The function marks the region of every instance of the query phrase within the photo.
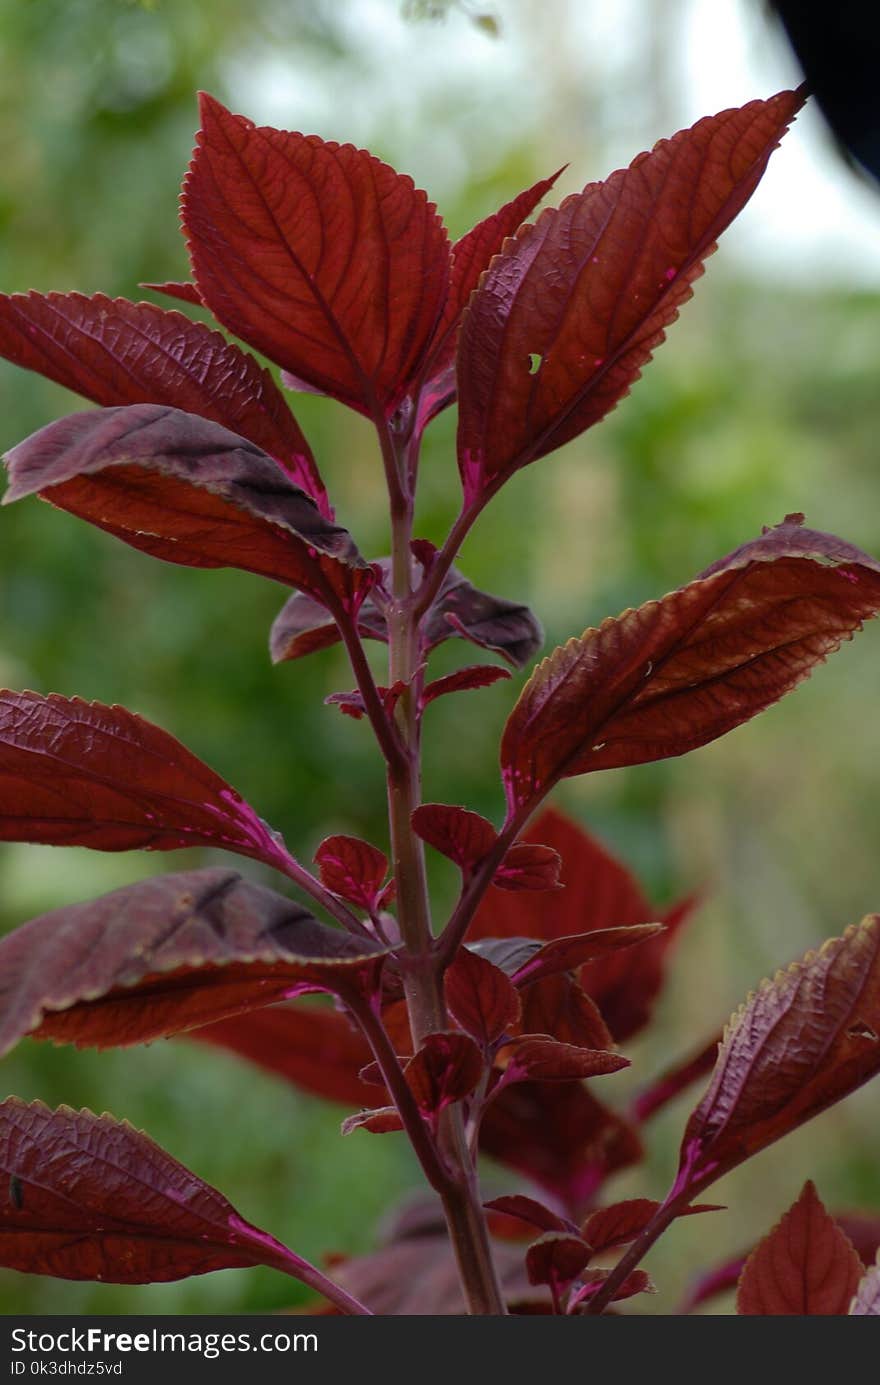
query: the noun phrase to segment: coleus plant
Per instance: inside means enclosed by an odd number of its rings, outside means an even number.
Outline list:
[[[161,876],[27,922],[0,943],[0,1042],[4,1051],[26,1035],[101,1049],[181,1035],[230,1050],[301,1087],[352,1107],[342,1131],[407,1134],[433,1199],[405,1211],[377,1254],[320,1270],[241,1217],[224,1197],[123,1121],[10,1098],[0,1105],[0,1258],[8,1268],[69,1278],[141,1283],[261,1263],[308,1283],[339,1313],[596,1313],[652,1288],[641,1259],[680,1215],[717,1211],[704,1195],[727,1172],[867,1081],[880,1069],[880,917],[868,918],[763,984],[717,1036],[620,1107],[611,1077],[629,1062],[618,1050],[647,1023],[690,900],[658,916],[627,869],[545,800],[563,778],[680,755],[723,735],[778,700],[880,609],[880,562],[790,515],[674,591],[571,639],[534,666],[504,727],[499,758],[507,811],[499,827],[462,806],[422,801],[420,744],[427,709],[438,697],[480,689],[532,663],[543,635],[527,606],[476,590],[454,563],[481,511],[513,476],[601,420],[626,395],[687,300],[719,236],[749,199],[805,95],[798,90],[705,119],[528,222],[555,177],[537,183],[453,244],[427,195],[369,153],[310,136],[258,127],[207,97],[181,204],[193,279],[148,287],[210,311],[222,326],[281,368],[281,386],[327,394],[374,423],[390,506],[390,556],[369,562],[336,518],[311,451],[274,376],[238,345],[175,309],[75,293],[13,294],[0,299],[0,353],[98,405],[49,424],[9,452],[7,502],[36,494],[153,556],[190,567],[238,567],[293,588],[270,633],[272,659],[290,663],[341,641],[356,686],[327,699],[370,727],[387,767],[390,850],[344,834],[323,841],[311,871],[235,790],[166,732],[123,708],[27,691],[0,694],[0,837],[110,851],[217,847],[272,867],[327,917],[224,866]],[[687,1307],[738,1280],[742,1313],[879,1313],[875,1223],[828,1215],[811,1186],[751,1256],[704,1277]],[[683,1134],[679,1172],[663,1199],[606,1200],[605,1180],[640,1157],[650,1116],[688,1084],[712,1074]],[[461,512],[439,549],[414,529],[420,443],[430,421],[457,400]],[[425,848],[456,863],[462,886],[449,918],[435,926],[426,881]],[[454,637],[501,657],[431,678],[431,650]],[[525,1190],[485,1201],[477,1171],[483,1152],[515,1170]],[[376,677],[365,642],[387,646],[387,672]]]

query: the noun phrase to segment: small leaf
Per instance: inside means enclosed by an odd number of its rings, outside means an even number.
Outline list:
[[[202,94],[201,125],[181,205],[199,295],[223,325],[301,380],[371,416],[378,411],[388,418],[406,393],[408,382],[418,370],[446,298],[449,277],[448,238],[434,207],[412,182],[366,152],[310,136],[258,127]]]
[[[808,1181],[797,1201],[748,1258],[740,1278],[737,1296],[737,1313],[743,1315],[783,1316],[846,1315],[862,1276],[862,1264],[850,1242],[826,1211],[812,1182]]]
[[[520,987],[562,972],[569,972],[612,953],[652,939],[662,932],[664,926],[659,923],[647,923],[625,927],[604,929],[554,940],[539,948],[513,975],[514,984]]]
[[[446,1003],[457,1022],[485,1048],[492,1044],[516,1024],[520,1016],[520,1000],[517,991],[505,974],[491,962],[462,947],[445,974]]]
[[[517,842],[508,850],[493,878],[492,883],[495,887],[511,891],[554,891],[559,888],[560,857],[553,848],[534,843]]]
[[[396,1107],[392,1106],[362,1110],[350,1116],[343,1121],[341,1127],[341,1135],[346,1136],[359,1129],[378,1134],[393,1133],[400,1131],[404,1128],[402,1121]]]
[[[311,592],[326,601],[333,594],[353,610],[376,577],[360,556],[348,532],[323,517],[311,497],[294,485],[276,461],[257,446],[216,423],[162,405],[140,404],[73,414],[48,425],[7,453],[10,482],[3,504],[34,493],[153,556],[196,568],[237,567]]]
[[[615,1203],[591,1213],[585,1220],[581,1229],[582,1236],[592,1245],[595,1254],[632,1241],[647,1227],[662,1206],[659,1202],[645,1198],[636,1198]],[[724,1209],[720,1206],[707,1204],[696,1204],[686,1208],[682,1215],[694,1215]]]
[[[81,846],[107,851],[164,850],[208,846],[247,855],[283,870],[289,858],[282,842],[235,790],[170,735],[127,709],[50,695],[2,690],[0,694],[0,840]]]
[[[228,870],[209,869],[151,878],[82,904],[62,907],[22,925],[0,941],[0,1052],[8,1051],[25,1034],[84,1047],[128,1046],[194,1028],[310,990],[342,992],[371,976],[377,961],[389,951],[321,924],[301,906]]]
[[[253,1010],[188,1032],[185,1038],[225,1050],[309,1092],[346,1105],[368,1104],[374,1097],[368,1085],[359,1079],[358,1073],[370,1059],[370,1050],[364,1039],[344,1015],[330,1007],[292,1003]]]
[[[382,851],[359,838],[341,835],[327,837],[318,847],[314,858],[319,866],[321,878],[326,887],[348,901],[369,912],[375,909],[385,887],[389,864],[388,859]]]
[[[491,850],[497,839],[497,832],[490,822],[478,814],[457,806],[438,804],[422,804],[414,812],[411,819],[414,830],[424,841],[456,863],[466,880]],[[559,858],[554,849],[531,843],[515,843],[506,853],[491,882],[498,887],[509,891],[554,889],[558,882]]]
[[[579,1237],[565,1232],[552,1231],[547,1233],[528,1247],[526,1254],[526,1266],[530,1284],[548,1284],[557,1292],[564,1289],[580,1274],[591,1258],[592,1248]]]
[[[245,1222],[226,1199],[127,1123],[62,1106],[54,1112],[37,1100],[29,1105],[12,1096],[0,1105],[0,1177],[16,1179],[22,1191],[20,1206],[0,1199],[0,1263],[7,1268],[72,1280],[94,1280],[123,1284],[166,1282],[226,1268],[296,1262],[296,1258],[274,1239]]]
[[[511,811],[540,800],[561,778],[681,755],[714,740],[773,704],[792,689],[880,609],[880,563],[832,536],[806,536],[787,521],[687,585],[661,599],[607,621],[557,649],[535,669],[504,729],[501,755],[502,771]]]
[[[880,1262],[874,1266],[869,1268],[860,1281],[854,1298],[849,1308],[849,1315],[880,1316]]]
[[[198,306],[202,306],[202,299],[195,285],[190,282],[172,281],[165,281],[161,283],[153,283],[149,282],[140,284],[141,287],[166,296]]]
[[[207,418],[246,438],[274,458],[298,487],[312,497],[325,518],[333,518],[325,491],[307,443],[271,375],[250,356],[206,326],[152,305],[97,295],[30,293],[0,296],[0,354],[26,368],[34,370],[103,407],[142,404],[165,405]]]
[[[478,665],[466,667],[427,684],[422,695],[422,706],[426,707],[437,698],[456,692],[479,689],[490,686],[499,681],[509,679],[511,675],[508,670],[496,665]]]
[[[453,566],[443,581],[437,597],[425,619],[425,640],[429,650],[455,635],[500,655],[514,668],[523,668],[543,643],[543,630],[537,619],[527,606],[485,593],[475,587]]]
[[[405,1068],[405,1075],[421,1112],[426,1116],[435,1117],[449,1105],[462,1099],[472,1092],[483,1074],[483,1061],[480,1051],[472,1039],[460,1032],[451,1031],[429,1034]]]
[[[533,226],[524,227],[492,263],[463,316],[458,350],[459,466],[467,503],[486,497],[514,470],[557,448],[605,416],[628,391],[677,316],[717,239],[755,191],[769,158],[805,98],[803,92],[788,92],[704,119],[638,157],[632,165],[566,199],[558,209],[546,209]],[[540,368],[532,373],[529,361],[539,356]]]
[[[540,1081],[571,1081],[612,1073],[630,1065],[630,1060],[611,1052],[588,1049],[557,1041],[543,1034],[527,1034],[502,1047],[497,1059],[503,1066],[505,1084],[529,1080]]]
[[[572,1224],[532,1198],[521,1195],[508,1195],[496,1198],[483,1204],[486,1209],[501,1213],[537,1227],[542,1230],[572,1233],[577,1229]]]
[[[683,1138],[676,1192],[692,1194],[852,1092],[880,1070],[880,916],[874,914],[764,983],[734,1015],[726,1031],[709,1088],[687,1124]]]

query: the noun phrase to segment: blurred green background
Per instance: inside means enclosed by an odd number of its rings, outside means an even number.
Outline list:
[[[698,115],[788,84],[793,74],[772,31],[753,28],[744,48],[748,88],[693,110],[682,59],[694,7],[685,0],[578,5],[522,0],[490,6],[374,0],[127,3],[123,0],[0,0],[0,288],[74,289],[138,297],[138,281],[186,277],[175,199],[196,126],[195,90],[203,87],[259,120],[367,145],[431,190],[454,234],[568,159],[563,191],[583,185]],[[791,510],[880,554],[880,482],[874,461],[880,426],[880,279],[875,258],[848,247],[785,268],[761,247],[771,194],[762,188],[629,400],[599,428],[514,479],[467,544],[460,564],[477,585],[533,604],[552,643],[672,587]],[[322,705],[325,695],[351,682],[338,650],[272,671],[265,637],[284,590],[237,572],[202,573],[159,564],[31,500],[3,513],[0,531],[0,683],[123,703],[167,728],[237,786],[306,861],[328,831],[350,831],[384,843],[382,775],[366,729]],[[880,905],[879,629],[870,629],[786,703],[691,758],[571,783],[556,799],[634,865],[658,904],[696,887],[706,900],[681,947],[657,1034],[629,1049],[642,1079],[706,1037],[763,975]],[[368,1248],[383,1209],[418,1179],[399,1137],[338,1139],[341,1110],[298,1095],[228,1057],[176,1042],[101,1056],[24,1043],[3,1063],[6,1091],[125,1116],[228,1195],[241,1212],[309,1256]],[[831,1206],[880,1208],[878,1092],[869,1088],[718,1186],[735,1211],[678,1225],[649,1261],[662,1292],[637,1309],[669,1312],[695,1268],[748,1245],[791,1203],[808,1175]],[[295,1285],[268,1271],[221,1273],[172,1285],[127,1289],[0,1274],[0,1308],[6,1312],[207,1312],[278,1308],[299,1301]],[[159,871],[209,863],[211,853],[111,855],[5,844],[0,851],[0,928]],[[504,684],[431,709],[425,791],[498,817],[497,736],[517,685]],[[341,518],[368,554],[386,551],[381,471],[367,424],[330,402],[303,395],[294,401]],[[0,361],[0,446],[6,448],[80,401]],[[771,164],[767,185],[789,168],[791,235],[803,235],[813,204],[797,191],[797,161],[816,157],[867,221],[879,206],[834,162],[807,118]],[[453,411],[430,430],[419,530],[439,542],[457,508]],[[658,1119],[650,1164],[616,1184],[621,1195],[665,1191],[689,1097]],[[438,654],[438,669],[467,661],[452,644]],[[718,10],[755,25],[751,9],[726,1]],[[441,904],[451,880],[437,874]]]

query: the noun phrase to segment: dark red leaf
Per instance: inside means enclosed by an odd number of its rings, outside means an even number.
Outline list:
[[[382,851],[359,838],[336,834],[325,839],[317,849],[314,859],[318,863],[322,880],[328,889],[368,912],[374,910],[385,887],[389,864],[388,859]]]
[[[556,1293],[565,1288],[578,1276],[588,1263],[592,1255],[592,1248],[579,1237],[566,1232],[549,1231],[527,1248],[526,1266],[530,1284],[548,1284]]]
[[[292,1003],[255,1010],[188,1032],[186,1038],[224,1049],[316,1095],[347,1105],[366,1105],[375,1097],[369,1085],[359,1079],[358,1073],[370,1059],[370,1051],[366,1042],[341,1013],[327,1007]]]
[[[491,823],[479,814],[457,806],[431,803],[420,805],[412,814],[412,827],[419,837],[455,863],[464,873],[469,874],[492,848],[497,838],[497,832]]]
[[[304,593],[294,593],[286,602],[273,623],[270,635],[270,652],[273,663],[297,659],[331,646],[340,641],[339,629],[323,604]],[[368,595],[357,613],[357,629],[362,639],[372,639],[387,643],[388,636],[385,619]]]
[[[627,1122],[597,1100],[583,1084],[577,1082],[547,1083],[534,1081],[514,1084],[488,1105],[481,1127],[481,1147],[485,1153],[513,1168],[552,1193],[574,1216],[580,1215],[608,1176],[642,1159],[642,1149],[637,1134]]]
[[[507,852],[492,881],[495,887],[511,891],[532,891],[543,892],[558,889],[561,860],[554,848],[538,844],[520,842],[514,844]]]
[[[7,1268],[59,1278],[129,1284],[165,1282],[220,1269],[260,1264],[295,1265],[298,1259],[271,1237],[244,1221],[229,1202],[128,1123],[61,1106],[56,1112],[36,1101],[29,1105],[12,1096],[0,1105],[0,1173],[6,1185],[14,1179],[20,1195],[14,1200],[0,1199],[0,1262]]]
[[[221,323],[301,380],[369,415],[393,413],[421,362],[443,308],[449,281],[448,239],[434,208],[413,183],[364,151],[296,133],[259,128],[204,94],[201,99],[201,128],[183,194],[183,216],[198,293]]]
[[[581,1230],[583,1236],[591,1245],[596,1254],[634,1240],[648,1225],[661,1207],[660,1202],[645,1198],[636,1198],[615,1203],[591,1213],[583,1223]],[[695,1204],[686,1209],[681,1215],[691,1215],[723,1210],[719,1205]]]
[[[350,1116],[343,1121],[341,1127],[341,1135],[346,1136],[359,1129],[378,1134],[395,1133],[404,1129],[403,1124],[396,1107],[392,1106],[388,1106],[380,1108],[365,1109]]]
[[[508,1216],[537,1227],[542,1230],[572,1233],[577,1229],[572,1224],[532,1198],[521,1195],[509,1195],[496,1198],[484,1204],[485,1208]]]
[[[636,1098],[632,1107],[632,1113],[638,1121],[646,1121],[694,1082],[708,1075],[714,1068],[723,1035],[717,1034],[694,1054],[676,1063],[655,1078]]]
[[[534,671],[505,727],[501,755],[502,771],[511,810],[541,799],[561,778],[680,755],[712,741],[767,708],[793,688],[880,609],[880,563],[830,535],[814,541],[788,520],[678,591],[611,620],[556,649]]]
[[[208,846],[247,855],[284,870],[290,858],[281,841],[238,793],[172,736],[126,709],[61,697],[0,690],[0,840],[83,846],[110,851],[137,849],[160,850]]]
[[[613,1073],[630,1065],[630,1060],[612,1052],[588,1049],[555,1040],[543,1034],[528,1034],[514,1040],[500,1050],[498,1061],[503,1067],[505,1084],[531,1080],[544,1082],[551,1081],[569,1081]]]
[[[666,954],[690,908],[689,900],[663,915],[650,905],[632,874],[577,823],[553,808],[541,813],[524,835],[524,840],[545,843],[558,852],[562,860],[560,880],[563,888],[551,901],[527,894],[503,897],[488,891],[471,925],[468,938],[533,938],[545,941],[642,925],[660,916],[667,928],[635,948],[614,952],[588,963],[579,974],[581,983],[598,1005],[616,1041],[621,1043],[645,1025],[664,980]],[[491,957],[511,974],[533,959],[539,948],[519,942],[521,952],[515,966]]]
[[[573,971],[586,963],[605,957],[609,954],[652,939],[663,931],[663,925],[658,923],[646,923],[627,927],[603,929],[574,936],[559,938],[541,947],[513,975],[514,984],[520,987],[559,973]]]
[[[140,284],[141,287],[166,296],[198,306],[202,306],[202,300],[195,285],[189,282],[173,281],[165,281],[161,283],[148,282]]]
[[[310,591],[326,601],[332,593],[354,610],[376,576],[360,556],[349,533],[323,517],[312,499],[294,485],[276,461],[252,443],[216,423],[163,405],[142,404],[70,415],[39,430],[7,454],[10,483],[3,504],[37,492],[58,507],[83,518],[144,552],[171,562],[203,568],[236,567]]]
[[[405,1067],[405,1075],[421,1112],[427,1116],[436,1116],[449,1105],[469,1095],[479,1082],[484,1070],[483,1058],[477,1045],[465,1034],[454,1031],[429,1034]]]
[[[849,1315],[880,1316],[880,1262],[869,1269],[860,1281],[854,1298],[849,1309]]]
[[[446,998],[449,1009],[457,1022],[485,1048],[490,1045],[515,1026],[520,1016],[520,1000],[517,991],[503,971],[465,947],[460,949],[445,975]]]
[[[224,869],[211,869],[155,877],[85,903],[62,907],[29,922],[0,939],[0,1053],[27,1034],[84,1047],[127,1046],[191,1029],[310,990],[343,991],[372,975],[376,962],[387,950],[321,924],[298,904]]]
[[[880,1070],[880,915],[872,915],[768,981],[737,1011],[727,1028],[709,1088],[689,1120],[684,1134],[676,1190],[687,1194],[698,1190],[850,1093]]]
[[[523,668],[542,645],[544,636],[541,625],[527,606],[485,593],[475,587],[453,566],[443,581],[437,598],[427,615],[425,623],[425,641],[429,649],[456,635],[481,647],[496,652],[515,668]]]
[[[562,171],[560,168],[554,175],[537,183],[475,226],[453,246],[449,291],[445,306],[432,343],[419,412],[419,423],[422,428],[454,399],[456,390],[455,373],[456,344],[461,315],[482,274],[495,254],[501,250],[507,237],[511,236],[544,198]]]
[[[154,305],[96,295],[31,293],[0,296],[0,355],[47,377],[102,406],[149,404],[165,405],[207,418],[246,438],[274,458],[298,487],[311,496],[326,519],[333,515],[308,445],[271,375],[250,356],[206,326]]]
[[[848,1239],[826,1211],[812,1182],[808,1181],[797,1201],[748,1258],[740,1278],[737,1296],[737,1312],[741,1315],[783,1316],[846,1315],[862,1276],[862,1263]]]
[[[601,419],[626,394],[676,318],[717,239],[750,198],[773,151],[805,98],[803,92],[787,92],[709,117],[641,155],[627,168],[565,200],[558,210],[545,209],[534,226],[525,226],[492,264],[463,315],[458,351],[459,466],[468,503],[489,491],[514,470],[551,451]]]
[[[477,665],[463,668],[451,674],[427,684],[422,695],[422,704],[425,708],[433,701],[440,697],[451,693],[488,687],[502,679],[509,679],[511,675],[508,670],[496,665]]]
[[[615,1042],[595,1002],[568,974],[557,974],[545,977],[525,988],[522,995],[522,1029],[524,1033],[550,1035],[561,1043],[587,1049],[610,1049]]]

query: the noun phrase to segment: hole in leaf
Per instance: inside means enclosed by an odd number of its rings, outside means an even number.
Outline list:
[[[542,355],[538,353],[530,353],[528,360],[529,360],[529,371],[530,375],[536,375],[543,361]]]

